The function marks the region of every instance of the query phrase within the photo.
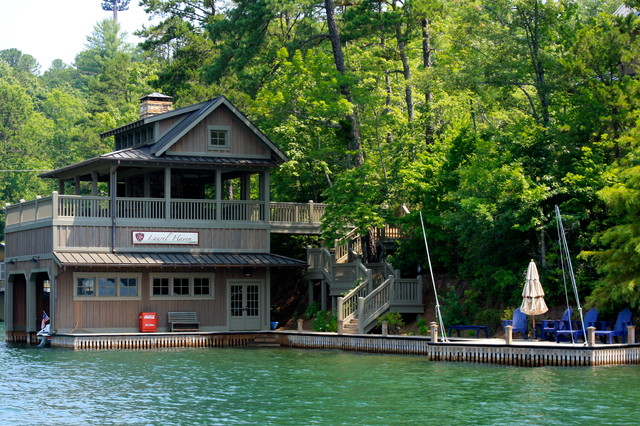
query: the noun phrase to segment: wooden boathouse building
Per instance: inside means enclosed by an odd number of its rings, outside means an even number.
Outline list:
[[[172,326],[198,332],[269,330],[270,324],[270,277],[272,268],[304,268],[305,262],[270,253],[270,234],[275,232],[298,233],[317,232],[323,204],[272,203],[269,194],[270,171],[288,158],[224,96],[172,111],[170,97],[155,93],[141,99],[141,119],[101,134],[102,138],[113,137],[115,151],[40,175],[44,178],[57,179],[60,189],[47,196],[6,206],[5,332],[7,341],[34,341],[44,311],[49,317],[52,334],[113,332],[139,332],[141,313],[155,313],[157,331],[169,331]],[[175,323],[168,323],[172,312],[175,317]]]

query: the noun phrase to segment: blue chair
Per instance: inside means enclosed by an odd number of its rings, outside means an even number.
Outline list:
[[[520,307],[513,311],[513,320],[503,320],[503,327],[509,326],[513,326],[512,331],[513,334],[518,333],[522,333],[524,340],[528,339],[527,332],[528,334],[527,321],[527,316],[521,312]],[[505,332],[506,334],[506,327]]]
[[[584,342],[585,338],[582,325],[579,321],[574,321],[572,325],[571,329],[560,329],[555,332],[555,339],[558,344],[562,340],[570,340],[573,342],[577,341],[581,336]],[[588,327],[593,326],[597,326],[598,311],[594,307],[585,313],[584,320],[584,331]]]
[[[615,324],[611,330],[596,330],[595,335],[600,337],[602,342],[607,338],[607,343],[612,345],[614,337],[621,337],[622,343],[626,343],[627,337],[627,326],[633,324],[632,319],[632,314],[629,308],[626,308],[619,313]]]
[[[542,320],[538,337],[544,340],[553,340],[552,335],[553,337],[558,330],[567,330],[571,329],[571,318],[573,314],[573,311],[571,307],[567,307],[562,316],[560,320]]]

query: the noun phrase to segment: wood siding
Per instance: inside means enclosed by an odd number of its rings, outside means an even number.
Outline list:
[[[269,148],[243,123],[233,114],[229,110],[226,106],[221,106],[214,111],[169,149],[170,152],[177,153],[200,153],[220,155],[229,154],[233,156],[245,156],[266,158],[270,157]],[[230,149],[222,150],[214,150],[208,149],[208,143],[209,137],[208,130],[209,126],[226,126],[230,128],[231,138],[230,145]]]
[[[43,227],[23,230],[15,232],[6,233],[6,258],[31,255],[37,254],[48,253],[52,251],[53,237],[51,227]]]
[[[199,232],[199,245],[195,246],[163,245],[134,245],[132,241],[132,231],[153,231],[172,230],[172,228],[163,228],[127,227],[119,226],[116,230],[116,248],[125,249],[134,249],[138,251],[153,251],[165,249],[170,249],[175,251],[212,249],[219,251],[233,251],[237,250],[263,252],[268,249],[268,229],[248,229],[228,228],[216,229],[196,228],[192,229],[180,228],[180,232]],[[86,248],[91,247],[107,249],[111,247],[111,227],[89,226],[58,226],[58,233],[57,246],[61,248],[71,248],[75,247]]]
[[[187,115],[188,114],[183,114],[170,118],[165,119],[158,122],[160,135],[159,135],[158,139],[163,136],[166,132],[172,128],[178,123],[184,119]]]
[[[55,327],[60,332],[91,330],[125,329],[133,331],[139,328],[139,313],[144,312],[153,312],[157,314],[159,331],[167,331],[167,313],[174,311],[193,311],[197,312],[201,330],[227,327],[227,279],[244,278],[240,269],[218,268],[204,268],[177,269],[157,268],[143,271],[139,286],[141,300],[74,300],[73,268],[69,268],[58,278],[56,286],[57,296],[57,303],[55,315]],[[213,286],[214,300],[159,300],[150,298],[150,276],[159,273],[171,273],[187,276],[191,273],[213,272],[215,276]],[[259,279],[265,279],[265,271],[256,271],[254,276]],[[100,273],[107,273],[105,269],[101,267]],[[132,275],[141,271],[131,270]],[[126,275],[120,270],[118,275]],[[80,268],[74,270],[80,273]]]

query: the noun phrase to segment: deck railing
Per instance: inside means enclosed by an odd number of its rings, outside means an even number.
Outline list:
[[[108,219],[115,213],[115,218],[143,220],[171,220],[176,219],[190,221],[220,221],[263,222],[268,219],[271,223],[285,223],[291,225],[302,224],[319,228],[320,221],[325,210],[325,205],[312,202],[306,203],[295,203],[273,202],[268,207],[264,201],[248,200],[214,200],[192,199],[172,199],[168,202],[163,198],[121,197],[116,198],[115,212],[112,211],[112,200],[108,197],[94,196],[60,195],[56,191],[49,197],[38,197],[34,200],[22,201],[17,204],[5,206],[7,226],[16,225],[46,219],[71,218]]]
[[[366,332],[372,327],[379,316],[392,307],[410,307],[422,304],[422,282],[420,278],[414,279],[399,279],[395,277],[398,272],[393,270],[392,266],[386,262],[382,264],[373,264],[373,269],[368,268],[359,261],[351,264],[333,264],[334,272],[343,270],[355,271],[359,272],[358,285],[343,296],[337,298],[337,318],[345,324],[354,319],[358,319],[358,329],[360,333]],[[335,284],[335,278],[331,285]]]

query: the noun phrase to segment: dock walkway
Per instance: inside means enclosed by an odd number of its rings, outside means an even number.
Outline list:
[[[430,337],[422,336],[375,335],[369,334],[343,335],[331,333],[288,331],[258,331],[254,332],[128,333],[90,333],[53,335],[50,346],[79,350],[150,349],[176,347],[216,347],[273,346],[308,349],[339,350],[374,353],[417,355],[426,357],[431,361],[463,362],[528,367],[557,366],[586,366],[640,364],[640,344],[597,344],[589,347],[581,343],[574,344],[537,341],[515,340],[508,346],[503,339],[491,338],[466,339],[450,338],[450,342],[431,342]]]

